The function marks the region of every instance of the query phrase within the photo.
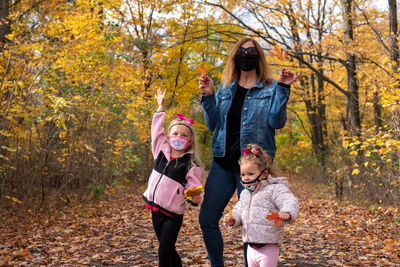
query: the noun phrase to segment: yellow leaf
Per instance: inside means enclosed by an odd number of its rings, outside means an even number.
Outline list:
[[[186,191],[185,192],[184,194],[185,198],[191,197],[201,194],[203,191],[203,185],[201,185],[195,188],[190,188]]]
[[[88,150],[92,152],[96,152],[94,148],[89,145],[85,144],[84,143],[84,147]]]
[[[11,133],[4,130],[0,130],[0,135],[2,135],[8,137],[12,136],[12,134]]]
[[[4,197],[11,200],[13,200],[11,201],[21,204],[24,202],[22,202],[16,198],[15,197],[5,196]]]
[[[360,170],[359,169],[355,169],[352,171],[352,175],[356,175],[360,173]]]

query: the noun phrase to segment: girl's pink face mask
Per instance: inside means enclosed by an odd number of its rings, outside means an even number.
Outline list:
[[[187,149],[189,147],[190,143],[190,139],[180,136],[169,136],[169,143],[171,147],[175,150],[179,151],[183,151]]]

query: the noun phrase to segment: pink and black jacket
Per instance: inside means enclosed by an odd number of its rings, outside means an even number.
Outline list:
[[[152,152],[155,159],[154,167],[148,181],[148,186],[143,196],[146,203],[163,211],[171,215],[182,214],[185,212],[186,204],[184,198],[184,191],[191,187],[196,187],[201,185],[202,175],[202,171],[200,167],[192,165],[191,158],[192,151],[190,150],[180,157],[170,160],[171,153],[171,149],[164,132],[164,125],[166,114],[165,112],[156,112],[153,116],[151,128]]]

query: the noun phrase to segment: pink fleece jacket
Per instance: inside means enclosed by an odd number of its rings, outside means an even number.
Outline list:
[[[186,201],[184,201],[184,191],[191,187],[197,187],[201,185],[202,179],[202,172],[201,168],[192,164],[191,159],[193,152],[190,150],[180,157],[172,160],[170,159],[171,153],[171,148],[164,133],[164,125],[166,116],[165,112],[156,112],[153,117],[151,129],[152,152],[155,159],[155,166],[150,175],[147,188],[143,195],[143,197],[147,203],[153,206],[158,207],[170,213],[179,214],[183,214],[186,207]]]

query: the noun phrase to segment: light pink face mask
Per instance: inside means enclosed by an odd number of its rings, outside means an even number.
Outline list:
[[[169,136],[169,143],[172,148],[179,151],[185,150],[188,148],[190,139],[184,137],[178,136]]]

